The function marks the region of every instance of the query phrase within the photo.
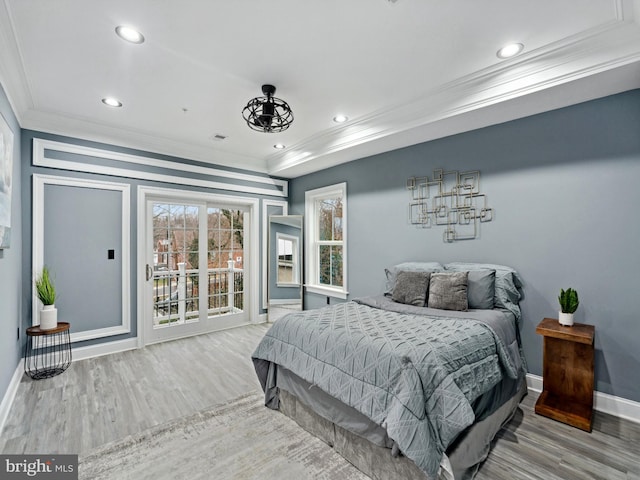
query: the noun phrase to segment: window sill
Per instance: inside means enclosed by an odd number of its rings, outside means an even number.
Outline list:
[[[298,283],[278,283],[275,285],[279,288],[299,288],[301,285]]]
[[[342,299],[347,299],[348,292],[342,289],[328,287],[324,286],[316,285],[305,285],[305,289],[307,292],[327,296],[334,297]]]

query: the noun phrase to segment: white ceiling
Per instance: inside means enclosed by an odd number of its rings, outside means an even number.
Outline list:
[[[357,158],[635,88],[640,88],[640,0],[438,0],[237,0],[233,1],[203,0],[160,1],[156,0],[0,0],[0,79],[23,128],[61,134],[288,177],[294,177]],[[290,129],[277,135],[250,131],[240,113],[249,99],[260,95],[263,82],[277,85],[276,96],[290,103],[296,119]],[[142,45],[128,44],[115,35],[114,28],[121,24],[136,26],[147,39]],[[526,46],[521,56],[501,61],[495,51],[509,42],[521,42]],[[100,99],[111,94],[125,104],[119,110],[104,106]],[[350,121],[339,126],[331,120],[338,113],[348,114]],[[288,145],[282,152],[272,148],[278,142]],[[211,139],[217,133],[228,137],[221,142]]]

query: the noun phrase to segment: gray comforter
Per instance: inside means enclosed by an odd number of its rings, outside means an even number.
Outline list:
[[[253,360],[263,388],[267,406],[277,407],[274,372],[269,363],[281,365],[383,426],[405,455],[414,461],[430,477],[435,479],[444,450],[475,419],[471,403],[498,383],[505,375],[515,379],[522,367],[515,339],[513,315],[501,311],[451,312],[423,308],[405,313],[389,310],[406,308],[382,297],[374,297],[314,310],[291,314],[277,321],[267,333],[253,354]]]

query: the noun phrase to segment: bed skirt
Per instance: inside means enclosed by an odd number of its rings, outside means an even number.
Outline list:
[[[401,455],[392,456],[392,450],[382,445],[389,442],[382,439],[375,444],[359,435],[332,422],[314,411],[294,393],[297,388],[290,383],[279,381],[278,395],[279,399],[279,411],[295,421],[304,429],[334,448],[337,452],[361,471],[375,480],[432,480],[409,459]],[[482,462],[486,459],[491,447],[491,442],[500,429],[510,421],[527,390],[525,381],[523,377],[518,383],[517,393],[491,414],[467,429],[447,452],[441,466],[438,480],[469,480],[473,478]]]

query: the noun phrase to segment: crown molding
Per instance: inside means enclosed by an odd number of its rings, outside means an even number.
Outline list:
[[[52,134],[56,134],[80,139],[121,146],[153,153],[172,156],[261,173],[267,173],[265,160],[216,149],[214,145],[175,140],[163,136],[159,136],[140,130],[124,129],[82,118],[69,116],[58,112],[32,110],[26,112],[21,123],[22,128],[29,129]]]
[[[284,178],[294,178],[345,163],[356,159],[360,159],[445,137],[462,133],[573,105],[603,97],[639,88],[638,81],[640,77],[640,62],[618,68],[557,86],[544,91],[539,91],[474,110],[461,115],[446,118],[365,142],[315,158],[310,161],[287,165],[281,170],[272,174]]]
[[[142,130],[126,129],[38,108],[25,68],[8,0],[0,0],[0,81],[21,127],[54,134],[64,135],[210,163],[290,178],[341,163],[463,131],[460,126],[471,124],[483,126],[538,113],[536,106],[508,115],[493,114],[494,123],[465,119],[481,110],[494,110],[495,105],[513,101],[534,94],[640,61],[640,0],[610,0],[613,18],[595,27],[487,68],[443,85],[405,103],[382,109],[309,137],[283,151],[260,158],[233,153],[212,144],[181,139],[171,139]],[[600,85],[588,85],[587,91],[580,97],[583,101],[618,92],[614,86],[607,93]],[[567,106],[563,100],[557,98],[549,104],[551,109]],[[627,81],[628,89],[640,88],[640,78],[634,82]]]
[[[0,2],[0,56],[3,60],[0,64],[0,83],[4,89],[12,109],[21,127],[42,132],[110,144],[161,154],[201,161],[209,163],[263,173],[267,173],[266,161],[221,150],[210,144],[196,144],[190,141],[180,141],[154,135],[144,131],[118,128],[111,125],[103,124],[82,117],[72,117],[59,112],[38,110],[35,105],[29,80],[26,75],[20,47],[17,41],[10,11],[5,0]]]
[[[5,0],[0,1],[0,58],[2,58],[2,62],[0,62],[0,83],[4,88],[6,94],[13,111],[19,122],[22,126],[22,117],[23,113],[34,106],[34,104],[29,81],[25,74],[24,64],[20,48],[16,40],[14,24],[12,16]]]
[[[640,61],[640,27],[630,19],[632,8],[618,0],[616,11],[617,20],[607,22],[597,27],[554,43],[441,86],[412,101],[373,113],[350,122],[348,126],[329,130],[290,147],[286,152],[271,155],[267,160],[268,173],[291,178],[361,157],[347,154],[346,151],[369,150],[369,155],[398,148],[397,142],[385,142],[386,146],[397,145],[393,148],[375,149],[358,148],[366,144],[372,147],[375,142],[419,128],[435,124],[479,110],[615,69]],[[592,96],[584,95],[583,101],[619,92],[616,88],[603,93],[601,88],[595,87]],[[640,88],[640,78],[636,77],[629,84],[629,88]],[[455,129],[440,132],[440,137],[460,132]],[[427,135],[423,138],[414,138],[414,144],[432,139]],[[496,123],[519,117],[501,117]],[[558,99],[557,108],[564,106],[562,99]],[[519,116],[534,114],[523,111]],[[536,113],[534,104],[531,111]]]
[[[195,144],[191,141],[172,140],[162,136],[157,136],[141,130],[123,129],[80,117],[73,117],[59,112],[42,110],[37,108],[29,78],[26,74],[22,52],[15,33],[14,20],[6,0],[0,0],[0,71],[0,84],[4,89],[18,122],[22,128],[121,146],[161,154],[173,156],[262,173],[267,173],[266,160],[237,154],[222,150],[208,143]]]

